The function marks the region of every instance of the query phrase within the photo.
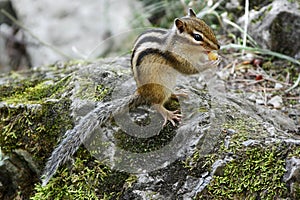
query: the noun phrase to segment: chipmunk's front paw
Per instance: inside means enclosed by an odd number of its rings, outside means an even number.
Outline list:
[[[205,61],[200,62],[195,66],[199,71],[200,72],[201,72],[207,69],[217,67],[221,61],[221,57],[218,54],[210,52],[210,53],[207,54],[207,59],[205,59]]]
[[[218,60],[214,60],[209,62],[211,66],[212,67],[216,67],[220,64],[221,60],[221,58],[216,59]]]

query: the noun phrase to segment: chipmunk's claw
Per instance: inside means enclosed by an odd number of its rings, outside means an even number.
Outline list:
[[[176,122],[181,122],[182,117],[183,115],[178,113],[180,112],[179,110],[171,111],[168,110],[161,105],[156,105],[154,106],[157,111],[163,116],[164,120],[163,126],[165,126],[169,120],[171,122],[173,126],[176,126],[176,124],[174,120],[178,121]]]
[[[167,112],[165,116],[163,116],[164,118],[164,122],[163,126],[165,126],[169,120],[171,122],[173,126],[176,126],[176,124],[174,120],[178,121],[176,122],[181,122],[182,115],[177,113],[179,113],[179,111],[178,110],[174,111],[168,111],[167,109]]]

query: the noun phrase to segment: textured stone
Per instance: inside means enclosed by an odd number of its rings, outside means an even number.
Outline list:
[[[270,4],[261,8],[259,11],[251,10],[250,13],[250,17],[251,21],[249,25],[249,33],[257,42],[262,48],[269,49],[273,51],[296,57],[300,57],[300,42],[296,42],[300,40],[300,18],[299,3],[296,1],[292,3],[286,0],[276,0]],[[242,24],[244,23],[244,17],[239,19],[239,23]]]

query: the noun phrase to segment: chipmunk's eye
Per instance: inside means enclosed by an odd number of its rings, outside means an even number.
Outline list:
[[[201,35],[197,34],[193,34],[194,39],[197,41],[203,41],[203,39]]]

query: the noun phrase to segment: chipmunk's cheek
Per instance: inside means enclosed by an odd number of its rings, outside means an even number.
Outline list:
[[[215,60],[219,59],[218,58],[218,54],[215,52],[211,51],[209,52],[208,53],[208,59],[212,61]]]

